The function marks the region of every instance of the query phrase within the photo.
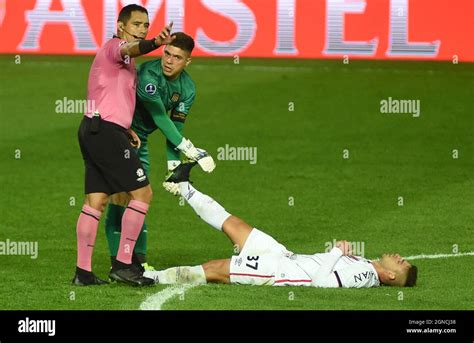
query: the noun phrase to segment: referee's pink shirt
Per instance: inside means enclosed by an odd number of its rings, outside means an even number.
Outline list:
[[[99,111],[102,119],[119,125],[126,129],[130,128],[133,118],[135,103],[135,96],[137,79],[134,58],[122,58],[120,52],[120,47],[127,42],[118,38],[113,38],[106,42],[98,51],[93,62],[89,74],[87,99],[93,103],[86,108],[93,111],[84,113],[90,118],[95,110]]]

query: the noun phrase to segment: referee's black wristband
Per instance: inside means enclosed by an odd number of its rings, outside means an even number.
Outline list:
[[[140,40],[139,43],[139,49],[142,54],[146,54],[152,51],[157,49],[159,46],[156,44],[155,39],[150,39],[152,40]]]

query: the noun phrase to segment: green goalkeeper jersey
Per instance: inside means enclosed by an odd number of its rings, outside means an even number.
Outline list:
[[[195,85],[189,74],[184,69],[177,79],[171,81],[166,78],[162,71],[161,63],[161,59],[156,59],[142,64],[137,68],[138,81],[136,95],[136,103],[134,116],[132,124],[132,128],[142,140],[142,144],[146,145],[148,135],[155,131],[156,129],[160,129],[167,139],[167,154],[168,160],[179,160],[179,152],[174,149],[183,140],[182,131],[185,120],[195,99]]]

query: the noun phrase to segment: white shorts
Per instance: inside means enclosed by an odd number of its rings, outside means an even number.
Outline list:
[[[254,228],[247,239],[243,248],[239,255],[232,257],[230,265],[230,281],[235,284],[280,286],[289,285],[303,285],[310,286],[311,280],[305,272],[290,258],[294,254],[287,250],[285,246],[277,242],[274,238],[255,228]]]

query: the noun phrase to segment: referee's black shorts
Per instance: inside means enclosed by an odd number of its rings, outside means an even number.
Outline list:
[[[138,156],[136,153],[129,140],[127,130],[120,126],[111,122],[100,120],[100,127],[97,133],[91,133],[91,125],[92,119],[84,116],[79,128],[78,133],[79,142],[85,165],[85,194],[100,192],[101,193],[112,194],[122,192],[129,192],[147,186],[149,182]]]

